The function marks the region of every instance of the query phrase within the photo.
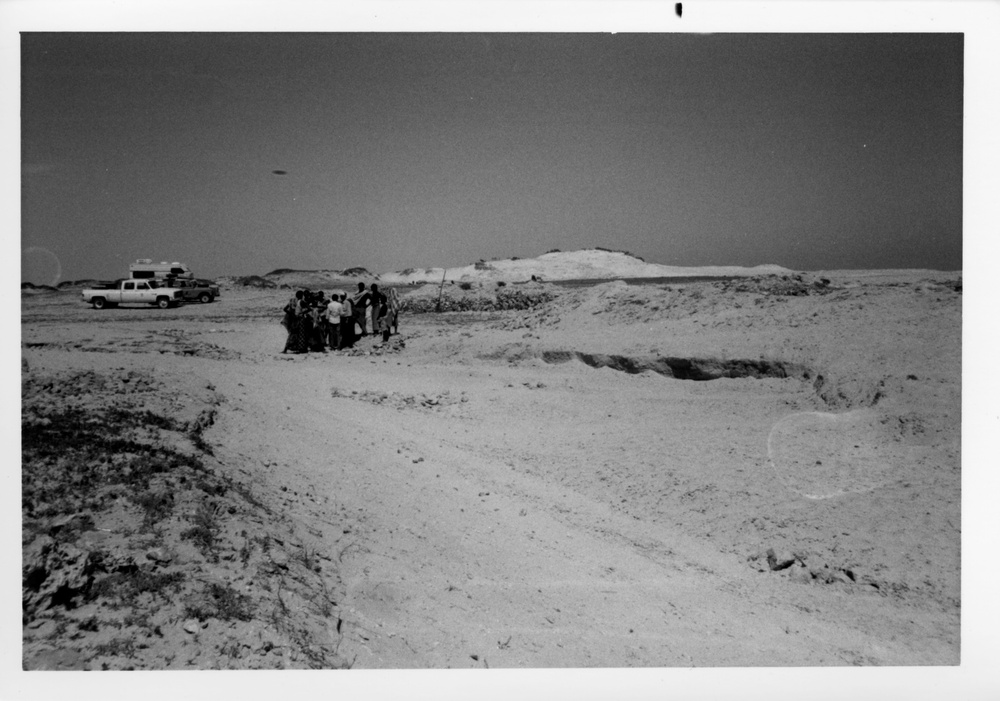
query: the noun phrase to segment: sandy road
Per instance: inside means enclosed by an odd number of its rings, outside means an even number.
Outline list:
[[[235,453],[278,465],[269,476],[293,491],[319,494],[337,509],[324,515],[313,508],[296,516],[320,532],[339,528],[337,517],[345,514],[358,521],[347,539],[335,533],[343,595],[340,614],[348,625],[341,650],[358,667],[392,668],[890,664],[932,662],[947,654],[945,642],[927,643],[919,631],[938,633],[932,621],[898,620],[883,598],[809,587],[748,570],[745,563],[672,525],[669,518],[642,520],[616,506],[612,488],[602,492],[565,473],[567,463],[670,462],[670,451],[650,438],[650,422],[681,422],[684,414],[652,416],[644,404],[671,395],[677,407],[696,400],[707,386],[665,380],[627,387],[627,396],[614,396],[614,387],[641,379],[579,366],[515,368],[491,364],[437,364],[425,357],[383,357],[262,357],[259,370],[241,371],[205,364],[230,405],[210,437]],[[438,397],[455,403],[401,408],[392,404],[395,397]],[[242,347],[261,348],[273,331],[262,329],[240,340]],[[702,412],[719,412],[718,397],[701,397]],[[798,387],[770,386],[773,394],[794,397]],[[593,440],[591,427],[602,427],[607,435]],[[753,431],[752,450],[760,450],[759,430]]]

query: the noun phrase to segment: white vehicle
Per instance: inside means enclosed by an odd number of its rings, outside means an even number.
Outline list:
[[[157,306],[163,309],[176,306],[183,301],[183,292],[179,289],[160,288],[155,280],[144,281],[127,279],[111,283],[103,287],[91,288],[82,290],[83,302],[92,304],[95,309],[103,309],[117,306],[121,304],[148,304]]]
[[[194,279],[193,273],[184,263],[163,261],[155,264],[151,259],[139,259],[129,266],[130,277],[134,279]]]

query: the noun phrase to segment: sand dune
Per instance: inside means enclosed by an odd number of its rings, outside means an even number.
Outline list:
[[[773,274],[786,274],[792,271],[775,265],[764,265],[751,268],[736,266],[706,266],[692,267],[672,266],[649,263],[627,253],[596,249],[564,252],[551,252],[534,258],[481,261],[471,265],[445,269],[435,268],[382,274],[380,278],[384,283],[405,284],[413,282],[439,282],[443,279],[459,281],[496,281],[518,282],[530,280],[533,276],[545,280],[676,277],[687,276],[731,276]]]

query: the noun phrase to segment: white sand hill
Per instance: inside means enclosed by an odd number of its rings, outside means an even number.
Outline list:
[[[413,282],[439,282],[443,279],[459,281],[476,281],[499,280],[514,282],[530,280],[532,276],[544,280],[642,278],[695,276],[739,276],[769,274],[788,274],[789,270],[776,265],[763,265],[751,268],[736,266],[705,266],[693,267],[671,266],[646,262],[628,253],[598,249],[587,249],[574,251],[546,253],[535,258],[519,258],[485,261],[470,265],[452,268],[411,269],[379,275],[380,281],[389,284],[407,284]]]

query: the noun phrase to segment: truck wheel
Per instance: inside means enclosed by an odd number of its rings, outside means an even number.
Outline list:
[[[94,309],[104,309],[107,305],[105,298],[101,297],[96,297],[92,299],[92,304]]]
[[[209,293],[202,293],[199,298],[201,303],[209,303],[213,301],[213,296]]]
[[[164,296],[157,298],[157,306],[162,309],[167,309],[170,305],[170,299]]]

